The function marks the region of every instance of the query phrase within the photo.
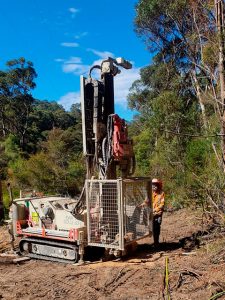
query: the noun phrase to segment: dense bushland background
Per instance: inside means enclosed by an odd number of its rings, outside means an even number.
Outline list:
[[[134,24],[138,36],[142,38],[153,58],[150,64],[140,70],[140,79],[133,83],[128,98],[128,106],[138,112],[136,116],[129,126],[129,132],[134,141],[137,165],[136,175],[160,177],[163,181],[168,205],[176,207],[201,205],[206,211],[224,211],[224,166],[221,142],[223,104],[220,95],[218,64],[218,37],[215,18],[214,1],[206,0],[168,0],[141,0],[137,3]],[[5,184],[11,181],[16,196],[20,190],[35,190],[50,194],[54,193],[74,195],[79,193],[85,177],[85,168],[82,156],[81,114],[79,105],[73,105],[69,112],[55,102],[41,101],[32,97],[32,91],[35,87],[36,73],[33,64],[22,57],[6,63],[6,68],[0,72],[0,174],[3,185],[4,202],[6,207],[8,199]]]

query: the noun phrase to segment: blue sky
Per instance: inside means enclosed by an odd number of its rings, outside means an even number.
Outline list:
[[[22,56],[33,62],[38,75],[36,82],[37,86],[32,95],[41,100],[57,101],[68,110],[72,103],[79,102],[80,86],[80,75],[86,76],[91,65],[109,56],[116,57],[123,57],[133,62],[133,69],[124,71],[115,77],[115,93],[116,111],[122,118],[131,119],[134,113],[128,110],[126,104],[126,96],[133,81],[139,77],[139,68],[150,63],[151,57],[147,51],[143,42],[135,34],[133,24],[136,0],[29,0],[9,0],[1,1],[0,20],[0,68],[5,69],[4,65],[7,60],[18,58]]]

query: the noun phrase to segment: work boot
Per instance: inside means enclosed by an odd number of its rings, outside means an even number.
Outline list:
[[[155,241],[153,245],[154,249],[157,250],[161,247],[160,246],[159,241]]]

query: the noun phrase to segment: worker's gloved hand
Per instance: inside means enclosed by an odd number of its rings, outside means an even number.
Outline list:
[[[162,216],[156,215],[154,215],[154,221],[160,224],[161,224],[162,220]]]
[[[141,208],[147,207],[149,205],[144,201],[143,203],[136,206],[136,207]]]

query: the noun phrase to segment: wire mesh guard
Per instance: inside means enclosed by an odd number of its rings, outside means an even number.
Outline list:
[[[90,245],[123,250],[126,243],[128,243],[148,235],[151,230],[151,222],[150,218],[151,214],[151,206],[142,208],[140,205],[150,194],[149,180],[123,180],[87,180],[86,183],[87,210],[88,222],[88,244]]]
[[[151,199],[149,199],[151,196],[151,191],[150,193],[151,186],[149,180],[124,180],[122,184],[123,184],[123,202],[125,219],[124,226],[124,238],[125,242],[129,242],[135,240],[137,240],[151,234],[152,230],[152,212]],[[147,197],[149,201],[150,206],[140,206]]]
[[[116,238],[119,233],[119,223],[120,219],[119,216],[121,213],[119,203],[119,188],[117,180],[87,180],[86,183],[87,210],[88,214],[88,239],[89,245],[103,246],[105,247],[114,243],[118,244]]]

